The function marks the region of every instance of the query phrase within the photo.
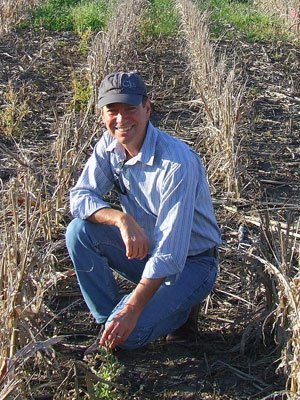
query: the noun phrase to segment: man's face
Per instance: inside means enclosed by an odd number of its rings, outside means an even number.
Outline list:
[[[123,103],[113,103],[103,107],[101,113],[103,121],[105,124],[107,129],[118,141],[121,144],[128,150],[138,152],[142,146],[146,132],[148,122],[150,115],[150,102],[148,98],[144,106],[141,102],[138,106],[134,106]]]

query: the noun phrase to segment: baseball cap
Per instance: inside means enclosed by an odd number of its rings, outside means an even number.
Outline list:
[[[147,90],[145,84],[139,74],[132,72],[115,72],[106,76],[102,81],[99,88],[98,97],[98,105],[101,109],[105,105],[113,103],[124,103],[136,106],[140,104],[143,98],[143,96],[147,96]]]

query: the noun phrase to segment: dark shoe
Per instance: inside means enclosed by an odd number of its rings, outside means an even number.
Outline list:
[[[100,340],[102,336],[104,329],[104,325],[105,324],[101,325],[99,332],[94,342],[85,350],[84,355],[85,356],[93,354],[98,352],[100,347]]]
[[[198,305],[193,306],[190,312],[188,319],[183,325],[173,332],[168,334],[166,337],[166,342],[170,343],[174,342],[178,342],[195,341],[197,337],[198,331],[198,325],[197,327],[199,308],[200,310],[200,304],[196,304]]]

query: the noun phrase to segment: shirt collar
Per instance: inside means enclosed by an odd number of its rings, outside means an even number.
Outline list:
[[[156,145],[158,133],[156,128],[152,124],[149,120],[147,130],[143,144],[138,154],[127,162],[127,164],[134,164],[139,161],[147,165],[153,165]],[[118,143],[119,142],[115,139],[107,146],[107,151],[111,152],[115,152],[115,153],[120,160],[125,160],[125,151],[122,145]]]

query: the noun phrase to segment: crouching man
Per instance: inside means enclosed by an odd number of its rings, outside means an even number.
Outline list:
[[[218,273],[217,247],[220,243],[220,233],[215,217],[206,176],[199,156],[181,141],[154,127],[149,120],[151,108],[145,84],[137,73],[118,72],[107,75],[100,85],[98,103],[106,129],[87,162],[75,187],[71,189],[71,211],[74,217],[67,230],[66,237],[68,250],[76,271],[78,281],[85,301],[97,323],[104,326],[99,336],[98,345],[108,345],[112,350],[117,346],[128,349],[141,347],[161,336],[166,336],[168,341],[176,338],[189,340],[195,334],[198,305],[206,298],[213,288]],[[113,270],[136,284],[134,291],[121,299]],[[103,197],[114,188],[118,191],[122,211],[111,208]]]

